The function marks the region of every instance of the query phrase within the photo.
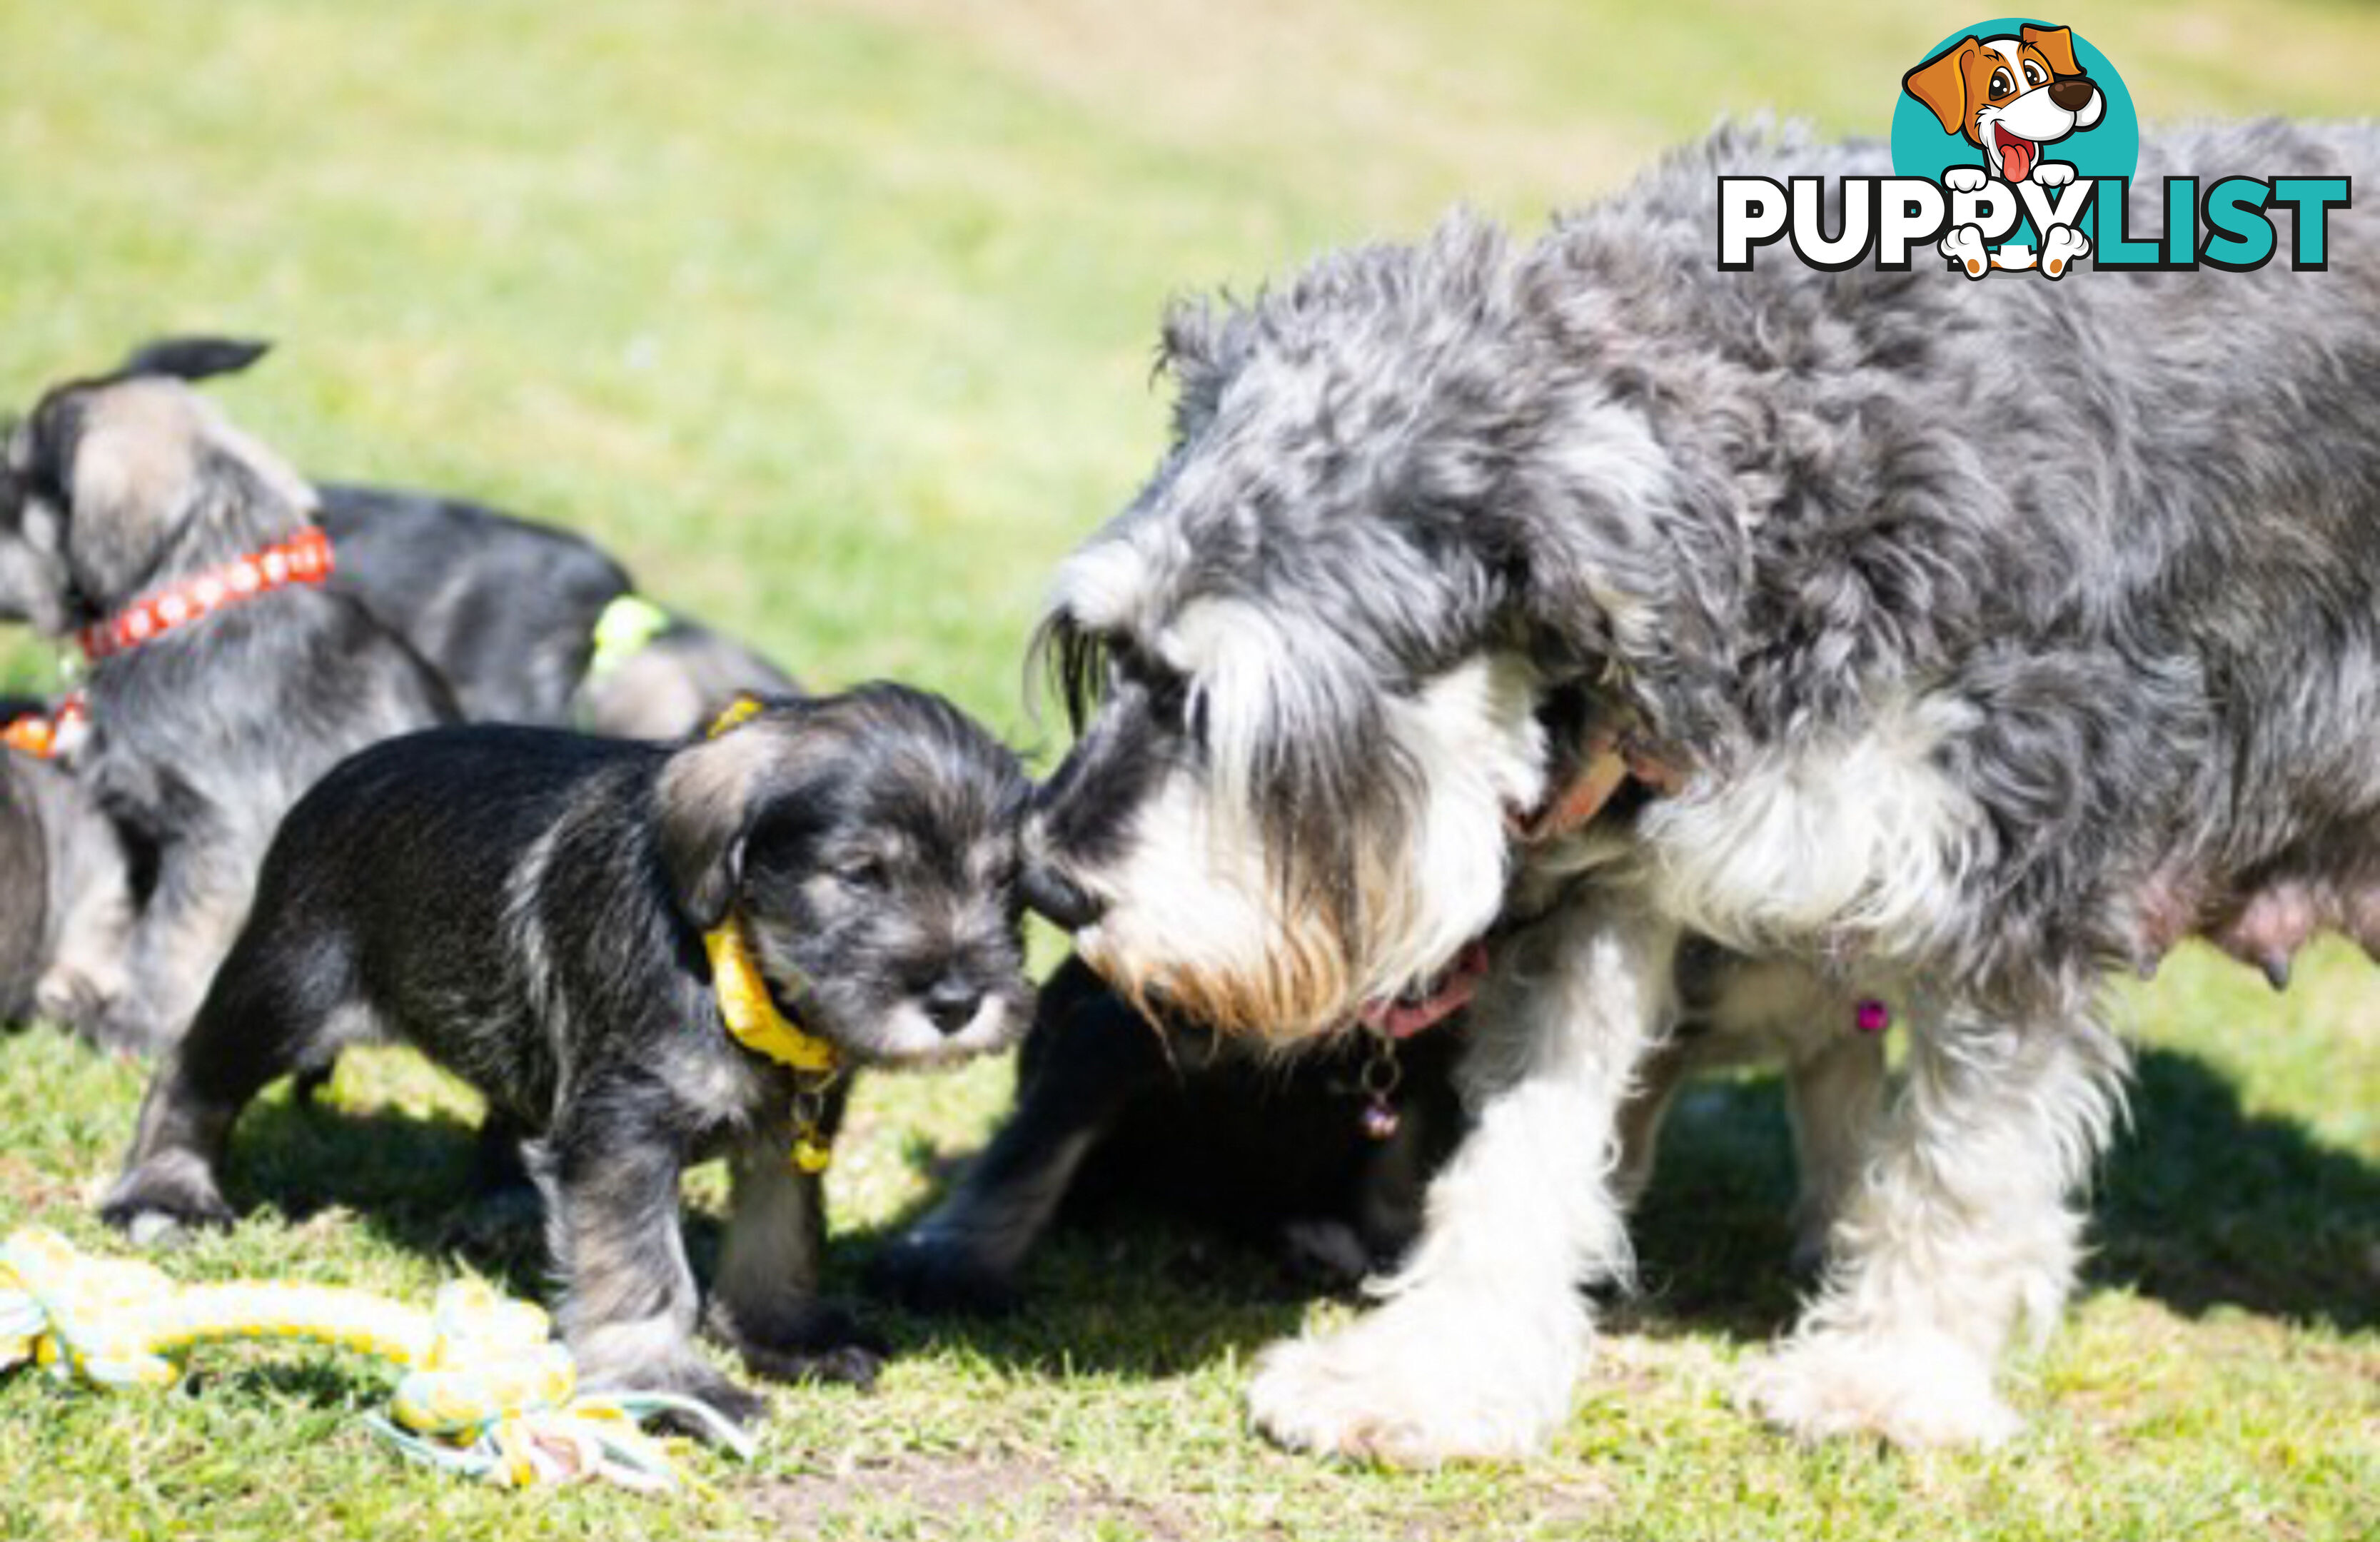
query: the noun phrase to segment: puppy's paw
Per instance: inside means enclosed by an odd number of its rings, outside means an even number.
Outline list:
[[[177,1157],[170,1160],[154,1160],[123,1177],[100,1207],[103,1220],[141,1248],[173,1244],[195,1230],[228,1230],[237,1220],[208,1172],[193,1159]]]
[[[1953,228],[1943,237],[1937,249],[1944,257],[1963,270],[1971,280],[1981,280],[1991,265],[1983,242],[1980,226],[1963,225]]]
[[[887,1245],[869,1264],[866,1278],[868,1290],[911,1311],[929,1315],[1003,1316],[1014,1311],[1020,1303],[1021,1293],[1010,1274],[981,1258],[962,1238],[927,1231],[912,1231]]]
[[[1755,1366],[1742,1385],[1742,1398],[1761,1417],[1808,1442],[1849,1435],[1873,1435],[1901,1447],[1988,1447],[2001,1444],[2019,1432],[2022,1423],[1994,1391],[1990,1364],[1972,1350],[1940,1335],[1864,1335],[1824,1331],[1793,1342]]]
[[[2070,226],[2055,226],[2049,230],[2045,238],[2040,265],[2045,275],[2052,279],[2059,278],[2075,261],[2090,255],[2091,244],[2087,237]]]
[[[69,1023],[76,1032],[104,1051],[150,1057],[170,1046],[171,1037],[154,1014],[140,1002],[122,995],[97,1004],[96,1009]]]
[[[2032,174],[2032,180],[2042,187],[2054,188],[2072,183],[2076,176],[2076,168],[2070,164],[2044,160],[2036,164]]]
[[[1326,1336],[1282,1342],[1265,1352],[1257,1366],[1247,1399],[1252,1421],[1262,1434],[1290,1449],[1421,1468],[1463,1459],[1510,1460],[1532,1454],[1570,1411],[1578,1358],[1576,1329],[1545,1335],[1536,1314],[1501,1312],[1492,1300],[1459,1315],[1410,1296],[1381,1307],[1352,1326]]]
[[[837,1306],[820,1303],[766,1315],[735,1312],[715,1302],[705,1318],[710,1333],[737,1353],[750,1372],[770,1380],[800,1384],[843,1384],[870,1390],[891,1352],[889,1342],[848,1312]]]
[[[1981,190],[1990,179],[1984,168],[1969,165],[1949,167],[1944,171],[1941,179],[1945,187],[1954,191],[1972,192]]]
[[[765,1397],[705,1366],[702,1374],[681,1377],[679,1385],[665,1390],[706,1406],[730,1425],[748,1431],[767,1419],[771,1411]],[[670,1432],[709,1441],[717,1434],[697,1418],[666,1410],[656,1420]]]
[[[34,993],[34,1011],[41,1020],[59,1026],[87,1039],[96,1041],[100,1024],[115,991],[80,970],[61,965],[53,966],[39,978]]]
[[[1376,1260],[1354,1226],[1334,1217],[1289,1220],[1281,1226],[1280,1234],[1285,1263],[1294,1276],[1332,1293],[1351,1291],[1375,1271]]]

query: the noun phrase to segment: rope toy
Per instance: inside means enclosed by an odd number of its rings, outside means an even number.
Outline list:
[[[360,1290],[276,1281],[180,1285],[146,1260],[90,1257],[54,1231],[36,1226],[14,1232],[0,1246],[0,1372],[31,1363],[59,1378],[108,1388],[171,1386],[181,1378],[180,1358],[203,1343],[249,1340],[310,1342],[349,1350],[403,1367],[386,1415],[367,1415],[367,1426],[409,1458],[509,1488],[598,1477],[645,1492],[692,1484],[638,1424],[662,1412],[687,1417],[743,1460],[753,1454],[749,1437],[697,1401],[662,1393],[580,1393],[569,1351],[551,1339],[546,1313],[473,1280],[442,1286],[427,1313]]]

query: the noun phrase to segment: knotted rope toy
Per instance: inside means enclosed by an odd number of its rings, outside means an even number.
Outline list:
[[[148,1261],[90,1257],[55,1232],[36,1226],[17,1231],[0,1245],[0,1372],[30,1363],[59,1378],[108,1388],[171,1386],[182,1378],[180,1358],[204,1343],[249,1340],[308,1342],[348,1350],[403,1367],[386,1415],[368,1415],[366,1425],[407,1457],[509,1488],[595,1477],[649,1492],[691,1483],[638,1424],[663,1412],[689,1419],[742,1459],[753,1453],[748,1436],[693,1400],[662,1393],[581,1393],[568,1350],[552,1339],[545,1312],[473,1280],[443,1285],[427,1312],[359,1290],[276,1281],[180,1285]]]

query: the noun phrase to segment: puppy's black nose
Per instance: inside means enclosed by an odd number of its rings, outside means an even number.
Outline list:
[[[946,1035],[959,1032],[974,1020],[983,1000],[983,993],[971,984],[956,979],[943,979],[929,989],[923,999],[923,1010],[936,1029]]]
[[[1031,863],[1025,872],[1022,888],[1026,904],[1061,929],[1073,932],[1097,921],[1102,907],[1089,893],[1057,868],[1045,863]]]
[[[2069,112],[2079,112],[2089,103],[2097,89],[2085,76],[2058,79],[2048,88],[2049,98],[2055,105]]]

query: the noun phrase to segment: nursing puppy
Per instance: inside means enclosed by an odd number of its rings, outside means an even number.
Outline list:
[[[1210,1030],[1145,1017],[1071,957],[1045,982],[1020,1054],[1015,1105],[985,1150],[970,1160],[953,1191],[874,1261],[870,1283],[917,1310],[993,1313],[1016,1304],[1026,1257],[1062,1214],[1111,1202],[1151,1206],[1261,1245],[1279,1245],[1293,1269],[1333,1286],[1347,1286],[1394,1262],[1417,1231],[1423,1186],[1461,1134],[1463,1123],[1451,1076],[1457,1035],[1434,1035],[1392,1059],[1363,1043],[1336,1044],[1291,1057],[1263,1055]]]
[[[337,559],[329,588],[357,599],[381,625],[407,643],[445,679],[467,720],[578,728],[616,736],[678,740],[705,724],[739,694],[792,695],[795,682],[749,648],[636,595],[630,575],[612,554],[576,533],[459,499],[403,490],[325,481],[316,519],[330,537]],[[135,351],[120,369],[193,381],[244,370],[269,351],[270,344],[248,339],[178,337],[154,341]]]
[[[325,770],[354,748],[453,715],[445,687],[418,657],[352,601],[320,587],[321,554],[308,543],[315,493],[278,455],[238,429],[182,381],[148,365],[53,388],[7,436],[0,489],[0,614],[24,617],[51,637],[80,637],[91,665],[82,689],[90,727],[69,763],[123,843],[138,912],[126,944],[122,990],[73,1006],[71,1026],[109,1046],[150,1051],[179,1037],[246,911],[258,864],[282,812]]]
[[[823,1147],[840,1117],[846,1068],[938,1064],[1006,1046],[1028,1019],[1014,832],[1027,787],[1013,755],[955,710],[932,696],[881,684],[831,698],[779,704],[715,737],[682,748],[495,725],[440,730],[379,746],[344,763],[293,809],[266,862],[255,913],[215,980],[192,1032],[158,1070],[106,1219],[144,1240],[178,1224],[230,1221],[217,1174],[238,1112],[274,1076],[327,1064],[343,1045],[370,1036],[403,1038],[482,1090],[495,1117],[528,1136],[563,1298],[558,1319],[583,1375],[601,1385],[679,1391],[742,1421],[763,1404],[709,1366],[691,1342],[698,1319],[763,1375],[870,1379],[879,1357],[866,1335],[815,1298],[824,1231],[819,1176],[789,1153]],[[679,1226],[679,1176],[686,1163],[721,1151],[731,1163],[731,1214],[709,1314],[701,1314]],[[808,1068],[772,1059],[752,1021],[774,1004]]]
[[[1427,1186],[1468,1129],[1453,1074],[1468,1037],[1461,1014],[1398,1046],[1354,1037],[1269,1054],[1213,1031],[1144,1017],[1073,957],[1042,986],[1036,1018],[1021,1050],[1015,1106],[948,1196],[877,1258],[870,1281],[917,1310],[990,1313],[1014,1305],[1029,1253],[1064,1213],[1113,1201],[1152,1207],[1261,1243],[1278,1243],[1299,1273],[1338,1289],[1398,1265],[1420,1231]],[[1807,971],[1743,960],[1699,940],[1679,949],[1677,993],[1682,1020],[1642,1066],[1619,1122],[1615,1197],[1632,1208],[1653,1178],[1661,1127],[1678,1090],[1695,1074],[1742,1065],[1782,1064],[1799,1179],[1791,1269],[1815,1274],[1881,1104],[1885,1073],[1883,1024],[1875,1007],[1839,1000]]]
[[[2104,969],[2143,968],[2197,933],[2285,977],[2289,952],[2322,925],[2380,946],[2380,260],[2370,213],[2336,211],[2327,272],[2102,273],[2059,285],[1972,282],[1948,272],[1714,271],[1708,251],[1718,174],[1885,176],[1886,151],[1722,134],[1521,250],[1463,221],[1424,245],[1337,254],[1247,306],[1177,313],[1165,340],[1179,391],[1173,444],[1134,504],[1062,567],[1045,634],[1083,728],[1027,822],[1028,889],[1120,990],[1221,1027],[1292,1042],[1367,1019],[1415,1026],[1467,1002],[1473,1042],[1458,1075],[1474,1129],[1430,1187],[1424,1235],[1364,1319],[1268,1352],[1251,1384],[1255,1423],[1286,1445],[1416,1462],[1532,1451],[1566,1415],[1592,1336],[1578,1283],[1629,1269],[1614,1172],[1625,1096],[1678,1014],[1671,959],[1688,930],[1889,1006],[1910,1038],[1906,1075],[1864,1147],[1822,1287],[1791,1341],[1750,1379],[1754,1404],[1803,1437],[1864,1432],[1915,1445],[1994,1441],[2019,1424],[1994,1387],[1997,1359],[2021,1321],[2053,1322],[2073,1277],[2082,1218],[2069,1201],[2117,1118],[2125,1055],[2096,1009]],[[2380,127],[2262,125],[2149,139],[2132,188],[2144,205],[2166,175],[2380,175]]]

